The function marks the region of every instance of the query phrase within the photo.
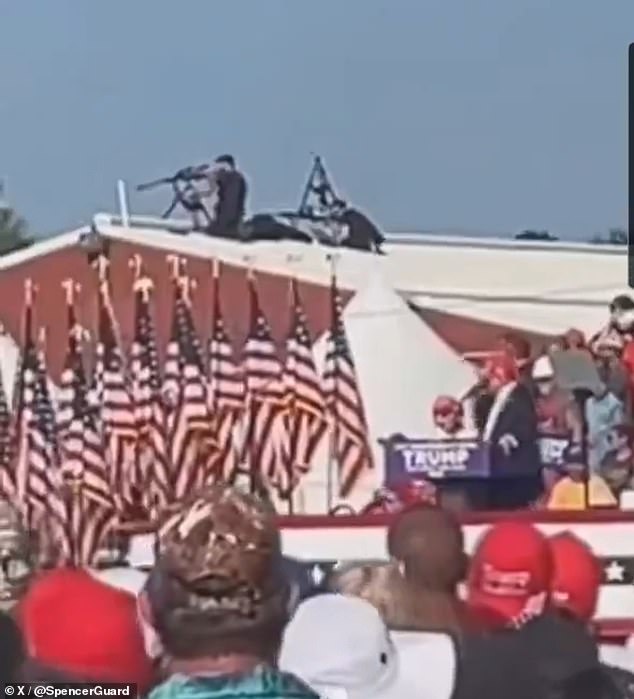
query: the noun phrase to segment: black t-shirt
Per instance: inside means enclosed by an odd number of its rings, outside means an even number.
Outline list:
[[[521,630],[506,630],[466,637],[462,643],[456,688],[453,699],[575,699],[606,699],[614,696],[598,657],[598,651],[595,641],[581,625],[574,621],[548,614],[527,623]]]
[[[218,173],[217,178],[217,200],[215,208],[215,221],[219,226],[228,228],[238,226],[244,216],[247,193],[247,184],[243,175],[238,170],[223,170]]]

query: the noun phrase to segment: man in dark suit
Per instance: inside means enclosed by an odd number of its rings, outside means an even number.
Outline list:
[[[488,485],[488,505],[491,509],[504,510],[520,509],[529,506],[538,499],[542,491],[541,464],[538,442],[537,417],[533,398],[527,386],[521,382],[514,361],[507,356],[492,361],[488,371],[488,383],[493,400],[484,425],[482,440],[490,446],[490,479]]]
[[[245,177],[236,167],[235,160],[232,155],[222,155],[216,159],[215,166],[208,177],[209,191],[204,194],[214,198],[213,209],[213,221],[208,230],[211,235],[229,238],[240,238],[242,221],[244,216],[248,189]]]

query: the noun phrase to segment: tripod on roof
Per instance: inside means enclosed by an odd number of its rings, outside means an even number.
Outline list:
[[[308,180],[304,190],[297,216],[303,218],[315,221],[321,221],[332,227],[339,227],[337,233],[332,236],[331,244],[339,245],[360,250],[371,251],[380,254],[385,254],[381,247],[385,239],[375,223],[363,213],[357,209],[348,205],[336,192],[320,157],[315,156]]]
[[[299,216],[311,219],[333,219],[344,204],[337,195],[321,158],[318,154],[314,158],[312,168],[305,186],[298,210]]]

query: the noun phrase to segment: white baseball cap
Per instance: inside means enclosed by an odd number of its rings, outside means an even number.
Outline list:
[[[554,377],[554,369],[551,360],[546,354],[538,358],[535,362],[532,369],[532,378],[536,380],[545,379],[550,379]]]
[[[360,598],[335,594],[322,594],[304,601],[298,608],[285,630],[278,662],[280,669],[295,675],[304,681],[324,699],[401,699],[418,696],[433,699],[449,699],[454,688],[456,668],[456,654],[452,639],[444,634],[410,633],[390,634],[375,607]]]

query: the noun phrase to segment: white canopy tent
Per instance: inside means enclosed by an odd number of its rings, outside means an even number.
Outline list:
[[[373,490],[381,484],[383,477],[383,450],[377,440],[401,432],[409,437],[433,437],[435,433],[431,410],[435,398],[442,393],[460,397],[477,381],[474,369],[464,361],[410,309],[405,301],[385,280],[376,268],[367,285],[354,296],[344,311],[344,322],[355,364],[376,464],[375,475],[360,486],[349,502],[355,507],[366,503]],[[321,498],[319,509],[323,508],[323,493],[327,479],[328,456],[326,448],[316,461],[315,471],[306,478],[305,492],[305,509],[314,510],[314,498]],[[328,336],[324,335],[317,342],[314,349],[317,366],[323,369]]]
[[[20,358],[20,351],[18,346],[10,335],[3,332],[0,336],[0,375],[2,380],[2,384],[5,392],[9,407],[12,405],[16,376],[18,370]]]
[[[17,373],[19,371],[21,351],[18,345],[10,334],[4,332],[0,334],[0,376],[10,410],[13,404]],[[49,377],[48,384],[48,389],[53,400],[57,400],[59,395],[59,387]]]
[[[551,300],[547,302],[496,299],[484,300],[477,298],[446,298],[414,295],[409,299],[416,306],[468,317],[475,320],[507,326],[541,334],[560,335],[573,326],[582,331],[589,337],[604,327],[608,319],[608,302],[622,290],[616,289],[606,292],[601,303],[589,303]]]

